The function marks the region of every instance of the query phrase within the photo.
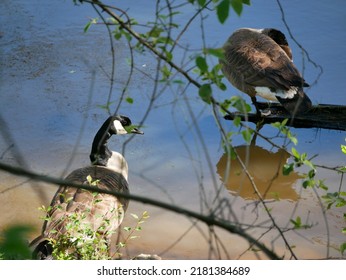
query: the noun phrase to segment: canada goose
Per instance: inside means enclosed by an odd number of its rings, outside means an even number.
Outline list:
[[[87,224],[93,231],[96,231],[102,235],[113,231],[118,228],[122,221],[128,205],[128,200],[124,198],[118,198],[112,195],[100,193],[96,194],[86,190],[65,186],[60,186],[52,200],[40,236],[33,240],[30,246],[33,248],[33,257],[37,259],[52,259],[52,247],[50,242],[51,238],[56,240],[59,236],[66,234],[66,227],[70,217],[77,214],[86,215],[82,221],[83,224]],[[107,142],[110,137],[115,134],[125,134],[129,133],[144,134],[139,130],[131,125],[131,121],[128,117],[122,116],[110,116],[103,124],[96,134],[92,144],[90,158],[92,165],[88,167],[80,168],[75,170],[66,177],[66,181],[68,181],[79,184],[91,184],[105,190],[129,193],[127,178],[128,178],[128,165],[124,157],[119,153],[109,150],[107,146]],[[108,250],[111,236],[106,236],[105,240]],[[80,237],[80,233],[76,232],[74,237]],[[67,246],[69,251],[74,252],[74,249]]]
[[[274,101],[279,101],[288,112],[292,115],[302,114],[307,112],[311,108],[312,104],[308,96],[304,93],[303,88],[309,86],[305,81],[293,63],[291,50],[288,45],[285,35],[281,31],[271,28],[262,29],[242,28],[235,31],[228,39],[223,47],[225,55],[224,59],[220,60],[225,77],[230,81],[233,86],[250,96],[258,114],[259,110],[256,103],[256,96],[258,95],[266,99]]]

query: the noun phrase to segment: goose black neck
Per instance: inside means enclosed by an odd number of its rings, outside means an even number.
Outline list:
[[[106,166],[109,158],[111,157],[112,153],[108,148],[107,143],[112,134],[109,131],[112,124],[111,123],[111,118],[108,118],[96,134],[93,141],[92,146],[90,157],[91,163],[94,165],[99,165]]]

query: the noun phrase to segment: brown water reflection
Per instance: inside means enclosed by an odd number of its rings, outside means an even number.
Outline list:
[[[296,201],[299,197],[297,193],[294,189],[294,184],[300,177],[295,171],[286,176],[282,172],[282,168],[290,156],[285,150],[280,149],[275,152],[269,151],[261,147],[253,145],[247,146],[236,146],[235,150],[243,164],[237,159],[233,159],[224,153],[217,164],[217,171],[225,185],[234,195],[238,195],[245,199],[249,199],[254,200],[259,198],[255,191],[253,183],[254,183],[261,196],[266,199],[286,199]],[[252,183],[248,176],[243,166],[244,165],[253,179]]]

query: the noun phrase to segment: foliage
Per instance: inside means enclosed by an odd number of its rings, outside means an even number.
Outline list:
[[[114,252],[110,256],[106,236],[114,234],[112,232],[100,233],[101,228],[93,229],[91,225],[84,222],[88,213],[76,213],[64,218],[66,226],[63,234],[59,234],[57,238],[51,238],[50,243],[53,248],[53,257],[57,260],[72,260],[76,259],[83,260],[92,260],[117,259],[122,257],[122,249],[127,246],[128,241],[139,238],[139,236],[135,234],[142,231],[142,225],[149,217],[148,212],[144,211],[141,216],[132,213],[131,216],[135,221],[135,225],[131,227],[125,225],[123,228],[125,235],[122,241],[119,241]],[[32,253],[28,243],[28,234],[33,231],[32,227],[25,225],[16,225],[4,230],[0,238],[0,260],[23,260],[32,258]],[[51,209],[50,207],[46,208],[44,206],[39,208],[47,214]],[[111,221],[104,221],[105,225]],[[52,231],[54,235],[57,233]]]
[[[2,232],[0,239],[0,259],[11,260],[16,260],[31,259],[31,252],[28,245],[27,238],[29,233],[34,230],[29,226],[23,225],[17,225],[8,228]]]
[[[305,153],[300,154],[293,146],[292,149],[292,156],[294,160],[294,163],[286,164],[283,168],[283,174],[287,175],[292,172],[296,167],[306,166],[311,169],[305,174],[305,179],[303,182],[303,187],[305,188],[309,187],[312,188],[314,187],[322,189],[327,193],[321,196],[326,205],[326,209],[329,210],[334,206],[338,208],[345,207],[346,205],[346,192],[340,190],[336,192],[328,192],[328,188],[325,184],[323,180],[316,179],[316,167],[311,161],[307,159],[307,154]],[[291,220],[295,227],[296,228],[302,228],[301,221],[300,217],[297,217],[297,220]],[[339,250],[341,254],[344,254],[346,247],[346,243],[341,243]],[[346,149],[344,145],[341,145],[341,151],[346,155]],[[341,172],[345,172],[344,167],[336,168]],[[342,228],[342,232],[346,235],[346,228]],[[346,212],[343,216],[346,221]]]
[[[294,229],[307,229],[312,227],[312,226],[307,224],[303,224],[300,216],[299,216],[294,220],[292,219],[290,220],[293,225],[294,225]]]
[[[142,225],[145,221],[147,219],[150,217],[148,212],[146,211],[145,210],[140,218],[138,215],[132,213],[131,216],[136,222],[135,226],[131,227],[127,226],[123,227],[123,229],[127,234],[123,241],[118,243],[116,247],[115,254],[114,252],[113,257],[119,258],[123,255],[121,253],[121,249],[125,247],[126,245],[130,240],[139,238],[139,236],[135,234],[141,231],[142,231]]]
[[[137,238],[139,237],[133,234],[142,230],[141,224],[149,217],[148,213],[145,211],[140,218],[134,214],[130,215],[135,218],[136,224],[134,228],[124,226],[123,229],[127,234],[125,239],[117,244],[115,252],[111,254],[109,240],[116,233],[108,228],[109,224],[113,222],[112,219],[117,219],[116,215],[111,219],[107,219],[103,216],[95,217],[94,221],[100,220],[98,228],[94,228],[87,219],[90,214],[89,208],[84,210],[85,211],[75,212],[70,215],[64,215],[60,221],[65,226],[58,233],[54,228],[50,233],[53,237],[49,239],[49,242],[52,246],[53,251],[52,254],[54,259],[59,260],[104,260],[118,258],[122,257],[121,249],[125,247],[129,240]],[[103,202],[101,200],[95,199],[95,204]],[[48,212],[52,209],[47,208]],[[95,198],[98,196],[95,193]],[[50,215],[46,213],[48,217]]]

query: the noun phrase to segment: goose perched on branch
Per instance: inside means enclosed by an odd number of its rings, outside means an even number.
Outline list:
[[[286,110],[293,116],[305,113],[311,108],[312,104],[308,96],[304,93],[303,88],[309,86],[292,62],[292,53],[285,36],[281,31],[272,28],[262,29],[242,28],[235,31],[228,39],[223,47],[225,55],[224,59],[220,60],[223,73],[233,86],[250,96],[258,114],[260,113],[256,103],[256,96],[260,96],[266,99],[274,101],[279,101]]]
[[[53,250],[52,241],[67,254],[72,256],[77,259],[81,257],[78,252],[78,248],[85,245],[83,242],[96,236],[101,237],[95,243],[103,242],[107,252],[109,250],[111,235],[118,228],[122,221],[128,205],[127,199],[108,194],[100,193],[93,193],[87,190],[66,186],[60,186],[52,200],[50,206],[47,210],[47,215],[43,226],[41,235],[31,242],[31,246],[33,249],[33,257],[37,259],[53,259]],[[118,115],[110,117],[106,120],[96,134],[92,144],[91,155],[90,153],[91,166],[77,169],[72,172],[66,177],[66,181],[76,184],[84,184],[104,190],[128,194],[128,165],[125,159],[120,153],[109,150],[107,142],[112,135],[132,133],[143,134],[141,131],[131,124],[131,120],[127,117]],[[92,231],[95,236],[89,236]]]

